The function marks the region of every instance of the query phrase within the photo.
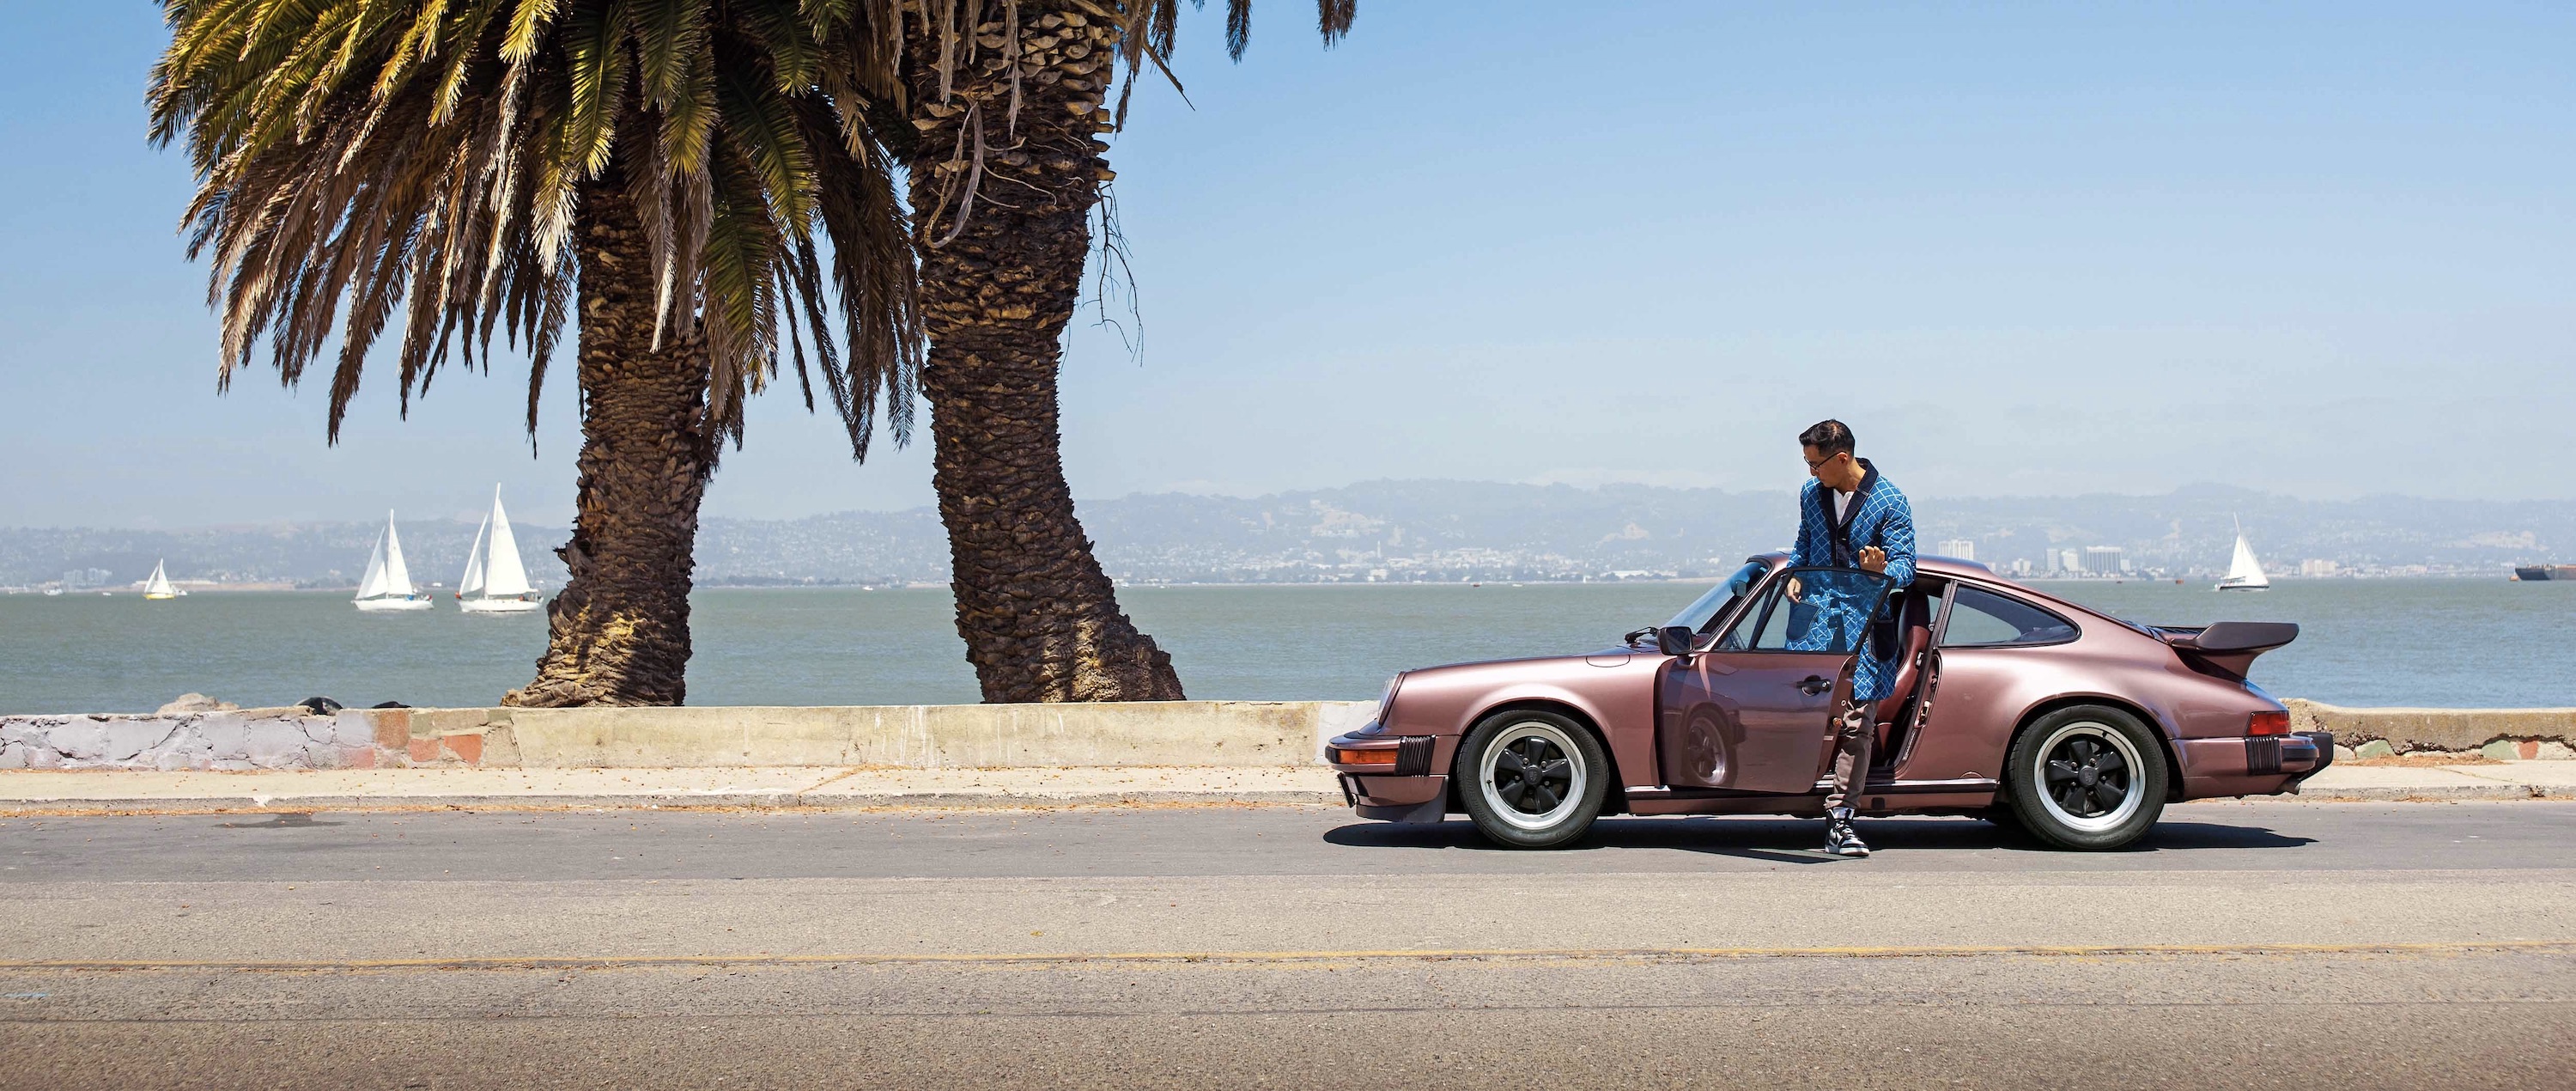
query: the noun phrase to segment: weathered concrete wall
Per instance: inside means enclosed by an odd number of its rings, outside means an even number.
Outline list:
[[[1322,738],[1365,722],[1374,706],[1365,702],[1242,702],[1186,701],[1097,704],[955,705],[815,708],[753,707],[509,710],[509,732],[523,766],[533,768],[810,765],[878,765],[933,768],[1140,766],[1277,766],[1313,763]]]
[[[150,715],[0,716],[0,769],[36,768],[47,769],[113,768],[238,770],[312,768],[370,768],[380,764],[375,726],[355,712],[321,717],[293,707]]]
[[[2481,751],[2499,759],[2565,757],[2576,744],[2576,708],[2522,709],[2346,708],[2292,698],[2284,702],[2292,713],[2292,730],[2331,730],[2340,746],[2380,750],[2371,743],[2385,743],[2385,752],[2402,753],[2421,751],[2462,752]]]
[[[319,717],[295,708],[145,715],[0,716],[0,768],[294,769],[464,765],[503,768],[624,768],[878,765],[917,768],[1152,766],[1289,766],[1314,762],[1323,739],[1364,723],[1374,710],[1369,702],[1194,702],[956,706],[349,710]],[[2576,744],[2576,710],[2351,709],[2292,700],[2294,729],[2333,731],[2339,744],[2363,753],[2480,751],[2499,759],[2566,758]]]
[[[1322,740],[1365,723],[1375,707],[1369,702],[1193,702],[948,706],[349,710],[324,718],[294,708],[136,716],[101,715],[0,717],[0,768],[276,769],[465,766],[540,768],[622,768],[876,765],[927,768],[1142,766],[1291,766],[1316,762]]]

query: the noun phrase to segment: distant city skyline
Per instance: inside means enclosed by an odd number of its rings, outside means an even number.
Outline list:
[[[2576,476],[2517,469],[2576,465],[2575,209],[2562,194],[2576,167],[2576,8],[2325,3],[2124,8],[1632,5],[1615,18],[1565,19],[1562,4],[1485,4],[1468,20],[1435,5],[1368,4],[1353,35],[1327,52],[1292,18],[1266,17],[1242,66],[1224,62],[1218,17],[1190,16],[1175,64],[1192,102],[1144,85],[1111,155],[1143,324],[1112,303],[1123,332],[1078,321],[1064,371],[1065,460],[1078,497],[1185,492],[1244,497],[1393,477],[1791,489],[1802,474],[1790,436],[1827,415],[1855,425],[1863,453],[1918,497],[2149,493],[2209,481],[2311,497],[2576,498]],[[0,526],[177,526],[476,512],[496,481],[525,518],[569,519],[577,414],[564,368],[545,394],[534,457],[523,433],[524,362],[505,352],[488,376],[449,371],[403,420],[383,382],[359,393],[342,446],[324,447],[320,387],[287,393],[261,364],[218,399],[204,277],[174,229],[191,187],[183,156],[145,146],[142,83],[166,36],[154,5],[18,5],[1,44],[0,189],[0,395],[12,446],[0,469]],[[771,519],[929,504],[929,434],[854,467],[831,418],[806,415],[789,378],[751,405],[746,448],[728,454],[707,495],[707,516]],[[1640,36],[1690,44],[1693,64],[1639,65]],[[1534,59],[1549,73],[1616,72],[1523,86]]]
[[[1109,575],[1125,582],[1413,582],[1715,578],[1752,553],[1784,546],[1796,525],[1791,493],[1621,485],[1598,488],[1448,481],[1383,481],[1242,499],[1163,493],[1083,503],[1081,512]],[[2444,501],[2409,498],[2320,502],[2206,486],[2153,496],[1916,499],[1917,524],[1928,551],[1978,561],[2006,574],[2038,578],[2201,578],[2224,571],[2241,521],[2273,578],[2416,575],[2507,576],[2516,564],[2576,560],[2576,501]],[[383,523],[358,520],[223,530],[0,530],[0,588],[125,586],[167,558],[174,580],[331,586],[354,584]],[[696,576],[699,585],[942,583],[949,557],[936,512],[920,508],[892,513],[855,511],[790,520],[707,519],[701,529]],[[471,517],[402,520],[404,548],[419,582],[455,580],[478,523]],[[516,519],[528,567],[540,585],[559,585],[562,568],[549,551],[564,538],[561,526]]]

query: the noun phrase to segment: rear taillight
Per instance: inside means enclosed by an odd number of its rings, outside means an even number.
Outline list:
[[[2289,734],[2290,728],[2290,717],[2286,711],[2267,711],[2251,713],[2247,732],[2248,736],[2276,736]]]

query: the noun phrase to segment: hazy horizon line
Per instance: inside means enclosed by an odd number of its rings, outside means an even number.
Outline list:
[[[1114,497],[1076,498],[1077,505],[1172,497],[1238,501],[1263,501],[1350,490],[1375,485],[1452,485],[1559,490],[1598,494],[1613,490],[1723,496],[1784,496],[1793,490],[1616,482],[1582,485],[1560,482],[1507,481],[1458,478],[1416,478],[1380,477],[1342,485],[1280,490],[1253,495],[1179,490],[1137,491]],[[2379,500],[2496,505],[2576,505],[2576,499],[2537,497],[2506,499],[2436,497],[2397,492],[2364,493],[2347,496],[2312,497],[2203,480],[2157,492],[2120,492],[1960,494],[1908,491],[1912,498],[1937,502],[2074,501],[2097,499],[2161,499],[2193,494],[2239,494],[2250,500],[2337,504]],[[374,522],[368,517],[343,519],[284,519],[160,526],[87,524],[71,525],[0,524],[0,532],[237,532]],[[935,504],[897,508],[846,508],[795,516],[702,516],[701,522],[762,523],[784,524],[854,515],[904,515],[936,512]],[[473,523],[479,517],[429,515],[395,522]],[[513,517],[512,523],[555,526],[555,521]]]

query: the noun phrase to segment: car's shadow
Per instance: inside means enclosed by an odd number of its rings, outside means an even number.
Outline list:
[[[1818,848],[1824,823],[1814,819],[1707,817],[1603,818],[1580,841],[1557,850],[1660,849],[1732,856],[1776,862],[1805,864],[1838,862]],[[1972,820],[1917,818],[1864,819],[1859,828],[1876,851],[1971,850],[2058,851],[2018,829]],[[1453,820],[1435,824],[1355,823],[1334,828],[1323,835],[1326,842],[1350,847],[1510,851],[1482,837],[1468,820]],[[2123,852],[2223,849],[2290,849],[2316,843],[2310,838],[2285,835],[2257,826],[2165,821]]]

